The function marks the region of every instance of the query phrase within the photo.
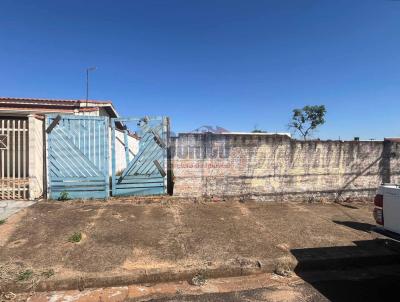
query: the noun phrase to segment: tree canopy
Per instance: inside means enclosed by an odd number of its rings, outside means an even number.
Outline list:
[[[292,117],[290,122],[288,126],[296,131],[298,131],[305,141],[313,131],[319,126],[325,123],[325,117],[326,109],[324,105],[314,105],[312,106],[308,105],[300,109],[294,109]]]

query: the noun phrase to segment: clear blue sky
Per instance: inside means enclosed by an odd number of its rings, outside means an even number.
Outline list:
[[[33,1],[1,0],[0,5],[0,95],[16,97],[85,98],[85,67],[98,66],[97,70],[92,73],[90,99],[112,99],[121,115],[163,114],[171,116],[174,131],[188,131],[205,124],[221,126],[233,131],[252,131],[255,125],[268,131],[285,131],[293,108],[311,104],[325,104],[328,111],[326,123],[316,135],[322,138],[381,138],[385,136],[400,136],[400,1],[380,0],[293,0],[235,1],[231,0],[95,1]]]

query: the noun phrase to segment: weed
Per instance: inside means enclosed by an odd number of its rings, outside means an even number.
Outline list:
[[[206,278],[203,274],[199,273],[197,274],[191,279],[189,283],[193,284],[191,285],[201,286],[205,284],[206,282]]]
[[[82,236],[81,232],[76,232],[70,236],[68,240],[69,242],[76,243],[80,242],[82,238]]]
[[[24,271],[22,271],[20,272],[17,277],[18,281],[25,281],[29,280],[32,276],[33,275],[33,271],[29,269],[28,269]]]
[[[291,276],[293,269],[295,265],[294,261],[291,257],[285,256],[280,258],[279,258],[275,264],[275,266],[274,273],[281,276],[286,277],[287,277]]]
[[[4,224],[6,221],[6,219],[0,219],[0,225]]]
[[[49,278],[55,274],[54,270],[53,269],[49,269],[47,270],[42,272],[41,275],[47,278]]]
[[[65,201],[70,199],[69,193],[65,191],[61,192],[58,198],[59,201]]]

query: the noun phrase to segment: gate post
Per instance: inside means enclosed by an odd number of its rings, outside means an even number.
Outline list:
[[[45,121],[32,114],[28,116],[28,177],[29,181],[28,190],[28,196],[30,200],[36,199],[43,195],[44,189],[44,167],[45,169],[44,160],[44,122]]]
[[[111,195],[114,196],[116,195],[115,187],[116,187],[115,175],[116,173],[116,165],[115,146],[115,124],[116,120],[115,118],[111,118],[111,151],[112,169],[111,167],[112,171],[111,176],[112,177],[111,182]]]
[[[173,194],[173,173],[172,168],[171,147],[170,126],[170,118],[165,116],[163,120],[164,124],[165,134],[165,138],[167,145],[165,152],[165,158],[167,175],[165,181],[165,185],[167,190],[167,194],[172,196]]]

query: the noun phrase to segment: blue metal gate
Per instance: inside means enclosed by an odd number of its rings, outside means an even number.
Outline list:
[[[154,195],[165,194],[167,190],[167,152],[169,121],[167,117],[145,117],[141,118],[113,118],[111,122],[112,128],[112,196],[129,195]],[[128,129],[128,124],[135,121],[138,131],[134,133]],[[137,139],[138,148],[132,152],[130,140]],[[117,143],[123,146],[124,152],[118,154]],[[126,164],[122,169],[118,169],[119,163],[122,159]],[[116,135],[119,134],[120,138]]]
[[[108,117],[77,116],[69,115],[46,116],[47,154],[47,164],[48,196],[50,199],[99,198],[107,198],[109,195],[109,132]]]

